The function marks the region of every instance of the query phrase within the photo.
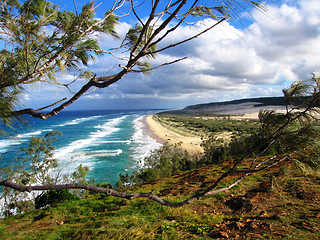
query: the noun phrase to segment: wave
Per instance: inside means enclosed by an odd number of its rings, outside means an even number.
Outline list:
[[[87,150],[86,155],[88,155],[92,157],[100,157],[113,156],[117,156],[121,154],[123,152],[122,149],[116,149],[114,150],[104,150],[88,151]]]
[[[32,137],[41,135],[44,132],[54,131],[50,128],[51,129],[42,129],[31,132],[21,134],[17,134],[14,139],[12,139],[0,140],[0,153],[7,152],[8,148],[14,145],[18,145]],[[70,121],[66,121],[66,122],[58,125],[54,125],[51,127],[61,127],[71,125],[81,124],[80,123],[102,117],[101,115],[96,115],[98,116],[94,116],[83,118],[77,118]],[[80,142],[76,142],[75,145],[79,145],[81,147],[85,142],[84,143]]]
[[[143,116],[140,116],[136,118],[132,121],[135,131],[135,132],[132,137],[132,141],[138,141],[142,139],[143,135],[143,126],[142,122]]]
[[[80,149],[84,149],[88,147],[94,145],[98,145],[96,144],[100,142],[98,140],[119,130],[119,128],[115,127],[127,116],[121,116],[123,117],[116,118],[109,121],[101,125],[94,127],[99,129],[98,130],[90,133],[89,137],[85,139],[81,139],[71,142],[68,146],[61,148],[55,152],[54,156],[55,158],[59,158],[67,155],[74,152],[75,150]]]
[[[102,140],[100,141],[96,141],[96,142],[98,145],[112,143],[118,143],[129,144],[133,141],[129,140]]]
[[[0,153],[3,153],[7,151],[11,146],[18,145],[22,144],[22,143],[27,141],[28,139],[32,137],[41,135],[44,132],[48,132],[53,130],[51,129],[46,129],[42,130],[39,130],[32,132],[20,134],[17,134],[14,138],[8,139],[4,139],[0,140]]]
[[[96,119],[102,117],[101,115],[96,115],[98,116],[94,116],[86,117],[78,118],[68,121],[65,122],[61,124],[55,125],[53,126],[58,127],[62,127],[71,125],[75,125],[88,121]]]
[[[32,132],[21,134],[19,134],[15,137],[18,138],[29,138],[34,136],[38,136],[42,134],[44,132],[54,131],[51,129],[42,129],[44,130],[39,130]]]
[[[109,156],[114,156],[118,155],[122,153],[121,149],[106,151],[108,150],[101,150],[91,151],[87,148],[94,146],[99,145],[99,142],[102,142],[101,139],[118,131],[120,129],[116,126],[127,116],[123,116],[108,121],[98,127],[97,131],[93,132],[89,134],[88,138],[80,139],[72,142],[66,146],[56,150],[54,154],[54,158],[58,160],[59,164],[62,173],[71,173],[75,171],[77,167],[81,164],[84,166],[88,167],[93,170],[98,163],[96,157]]]
[[[3,153],[7,151],[9,147],[13,146],[14,145],[19,145],[23,142],[21,141],[10,139],[8,140],[0,140],[0,153]]]
[[[43,132],[39,130],[37,131],[23,134],[19,134],[15,137],[20,138],[28,138],[28,137],[40,135],[40,134]]]

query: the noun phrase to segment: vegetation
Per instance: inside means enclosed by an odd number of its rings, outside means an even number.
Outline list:
[[[0,219],[0,239],[64,239],[213,239],[319,239],[320,213],[319,203],[320,189],[319,176],[307,178],[291,164],[287,163],[278,168],[273,168],[267,173],[262,172],[248,178],[237,187],[225,192],[202,199],[182,208],[172,208],[161,205],[155,202],[141,199],[128,200],[105,195],[99,193],[90,195],[80,200],[73,200],[23,214]],[[154,192],[169,199],[184,199],[194,192],[199,191],[205,185],[209,185],[229,166],[230,162],[218,166],[212,165],[196,170],[181,173],[173,177],[163,178],[148,184],[126,188],[130,192]]]
[[[119,239],[130,238],[168,239],[191,238],[205,239],[212,238],[253,238],[257,239],[272,238],[286,238],[291,239],[318,238],[320,211],[318,204],[320,193],[320,178],[317,170],[320,166],[318,162],[319,125],[315,114],[318,113],[318,79],[313,77],[314,84],[305,89],[299,81],[286,90],[289,103],[293,100],[292,91],[297,98],[308,89],[313,97],[301,108],[290,109],[285,113],[261,111],[258,133],[235,138],[224,145],[224,156],[231,156],[235,145],[244,146],[236,158],[228,158],[224,161],[211,155],[223,146],[215,143],[214,138],[209,138],[206,143],[208,147],[201,159],[193,157],[176,146],[172,148],[166,145],[162,148],[153,152],[146,160],[146,168],[132,176],[122,176],[116,190],[111,189],[109,185],[91,186],[87,184],[72,184],[47,186],[58,191],[59,192],[48,192],[47,196],[52,194],[56,198],[56,202],[47,202],[46,196],[40,201],[42,206],[53,203],[53,207],[32,211],[23,215],[11,216],[0,221],[0,231],[8,238],[23,238],[32,231],[35,238],[43,237],[54,239],[68,238],[84,239],[115,238]],[[82,188],[96,192],[78,200],[64,190],[70,188]],[[31,190],[34,186],[24,186],[12,185],[8,186],[21,190],[25,188]],[[138,200],[137,197],[145,197],[155,201]],[[181,208],[170,208],[166,206],[185,206]],[[6,186],[7,180],[1,183]],[[67,199],[67,202],[56,204]],[[45,191],[46,186],[40,186]],[[62,195],[64,200],[59,199]]]
[[[206,136],[209,134],[218,134],[224,132],[231,132],[236,136],[240,135],[256,133],[259,127],[257,120],[238,120],[230,118],[230,116],[218,116],[220,115],[212,116],[200,116],[190,115],[182,114],[184,115],[172,114],[164,112],[155,115],[155,119],[165,126],[168,126],[175,130],[176,129],[183,129],[183,132],[189,132],[195,135]]]
[[[68,191],[70,190],[64,189],[62,190],[49,190],[51,191],[44,192],[36,197],[35,200],[35,209],[39,209],[44,207],[52,205],[54,203],[61,202],[69,200],[80,199],[80,198],[75,196]]]

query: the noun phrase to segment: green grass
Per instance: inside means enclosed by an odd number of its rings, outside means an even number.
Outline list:
[[[235,135],[244,134],[251,134],[257,131],[258,127],[258,120],[240,120],[230,119],[229,117],[213,116],[210,117],[206,116],[182,115],[169,114],[165,113],[153,115],[153,119],[157,121],[164,126],[172,131],[182,135],[190,136],[194,135],[201,136],[205,136],[209,133],[213,133],[217,134],[221,133],[230,132],[234,133]]]
[[[235,238],[244,239],[248,238],[257,239],[316,239],[320,237],[320,208],[319,204],[320,196],[320,179],[316,177],[306,177],[290,165],[288,165],[281,169],[274,169],[270,172],[252,176],[243,181],[240,186],[230,191],[207,197],[180,208],[170,208],[147,199],[139,199],[129,200],[112,197],[101,194],[94,194],[84,199],[66,202],[42,209],[30,212],[22,215],[10,216],[0,220],[0,239],[186,239]],[[152,183],[127,189],[127,191],[146,192],[153,191],[168,200],[177,201],[185,199],[216,178],[216,172],[221,172],[221,167],[209,166],[204,168],[184,173],[169,178],[157,180]],[[228,199],[234,202],[245,203],[243,207],[236,211],[226,205]],[[245,204],[249,205],[252,209],[246,208]]]

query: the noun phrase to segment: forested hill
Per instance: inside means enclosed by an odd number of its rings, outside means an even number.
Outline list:
[[[261,98],[256,98],[244,99],[222,102],[217,102],[200,104],[188,106],[186,108],[179,110],[169,111],[170,113],[179,114],[201,115],[204,114],[230,114],[235,115],[249,113],[257,112],[261,109],[273,109],[277,110],[285,108],[285,102],[284,97],[265,97]]]

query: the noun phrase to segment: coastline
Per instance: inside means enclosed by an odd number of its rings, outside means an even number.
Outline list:
[[[143,118],[143,125],[144,125],[149,136],[154,139],[160,144],[163,144],[167,142],[168,144],[172,145],[176,144],[181,143],[181,148],[193,154],[200,153],[204,152],[203,151],[202,147],[200,145],[202,141],[200,137],[188,137],[180,135],[166,128],[159,123],[152,119],[152,115],[148,115]]]

